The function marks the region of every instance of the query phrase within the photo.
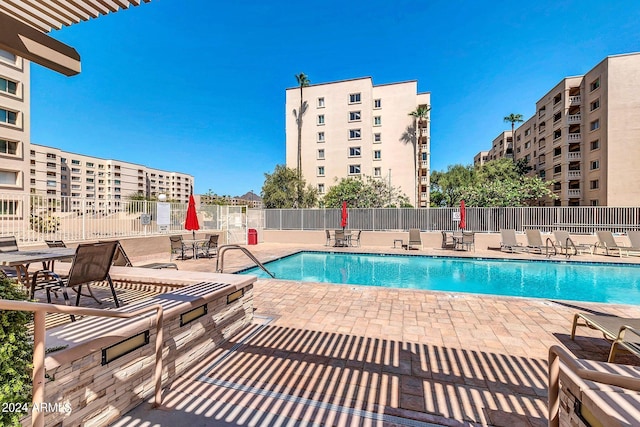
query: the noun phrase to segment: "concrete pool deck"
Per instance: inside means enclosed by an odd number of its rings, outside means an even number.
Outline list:
[[[602,312],[627,317],[640,317],[640,307],[635,306],[490,296],[448,292],[420,291],[259,279],[254,288],[256,320],[253,325],[166,388],[162,408],[153,410],[147,404],[139,406],[113,426],[226,425],[458,425],[541,426],[547,424],[547,360],[549,346],[562,344],[577,357],[605,361],[610,346],[597,332],[581,327],[574,342],[569,337],[573,314],[579,310]],[[260,244],[248,247],[262,262],[301,250],[331,250],[365,252],[408,253],[388,247],[326,248],[321,245]],[[535,259],[546,259],[542,255],[512,254],[483,250],[467,253],[425,248],[410,254],[420,254]],[[210,271],[215,270],[216,259],[176,261],[181,270]],[[227,252],[224,272],[231,272],[252,264],[241,252]],[[634,263],[640,262],[640,257],[621,258],[596,255],[581,255],[571,260]],[[616,362],[639,365],[640,359],[622,354]],[[161,259],[145,258],[150,261],[167,261],[168,255]]]

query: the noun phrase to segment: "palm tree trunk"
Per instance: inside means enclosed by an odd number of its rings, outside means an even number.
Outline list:
[[[303,97],[303,87],[301,84],[300,89],[300,106],[298,111],[297,120],[298,129],[297,152],[297,176],[298,180],[297,191],[297,197],[299,208],[302,201],[302,190],[301,186],[302,172],[302,158],[301,154],[302,136],[302,119]]]

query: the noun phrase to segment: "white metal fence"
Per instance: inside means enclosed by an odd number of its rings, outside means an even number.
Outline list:
[[[640,207],[541,207],[483,208],[466,208],[466,229],[478,232],[497,232],[501,229],[515,229],[520,232],[528,228],[535,228],[543,231],[564,230],[578,234],[593,234],[597,230],[608,230],[618,233],[623,233],[629,230],[640,229]],[[453,212],[460,212],[457,208],[434,208],[422,209],[400,208],[348,209],[348,228],[376,231],[387,230],[406,230],[416,228],[426,231],[449,231],[458,229],[458,222],[453,220]],[[319,230],[340,228],[341,216],[341,209],[269,209],[264,211],[264,228],[274,230]]]
[[[187,203],[170,203],[170,224],[161,230],[157,223],[157,202],[112,199],[95,201],[94,199],[31,195],[0,194],[0,235],[13,235],[21,242],[40,242],[47,240],[77,241],[152,235],[185,233],[184,224],[187,207]],[[197,211],[201,231],[221,231],[225,233],[226,241],[230,243],[247,243],[246,206],[230,206],[202,205]]]

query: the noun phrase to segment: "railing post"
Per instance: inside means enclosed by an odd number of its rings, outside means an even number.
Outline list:
[[[32,396],[32,410],[31,414],[33,427],[44,427],[44,420],[45,412],[40,410],[40,406],[44,401],[45,365],[44,367],[45,351],[45,311],[40,310],[36,310],[34,314],[34,339],[33,362],[32,385],[33,383]]]
[[[85,199],[82,199],[81,207],[82,217],[82,240],[86,240],[86,210]]]

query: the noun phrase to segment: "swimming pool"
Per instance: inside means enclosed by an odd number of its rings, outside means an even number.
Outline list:
[[[443,257],[332,253],[327,252],[301,252],[267,263],[266,267],[275,274],[277,279],[397,288],[460,292],[499,295],[640,305],[640,266],[587,263],[542,261],[523,261]],[[256,267],[239,273],[256,275],[263,278],[269,277]]]

